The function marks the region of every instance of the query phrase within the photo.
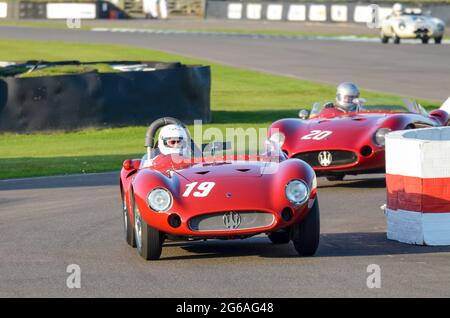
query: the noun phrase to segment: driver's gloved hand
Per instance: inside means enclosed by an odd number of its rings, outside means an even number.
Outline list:
[[[326,108],[334,108],[335,107],[333,102],[328,102],[326,103],[325,103],[323,107]]]

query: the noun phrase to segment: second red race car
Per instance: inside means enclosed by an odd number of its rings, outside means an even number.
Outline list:
[[[290,158],[298,158],[312,166],[318,176],[325,176],[332,181],[342,180],[345,175],[353,175],[371,173],[381,173],[385,171],[385,137],[390,131],[448,125],[450,118],[448,111],[450,104],[428,113],[419,104],[409,102],[403,107],[396,109],[392,107],[367,107],[362,105],[363,100],[354,100],[359,105],[354,111],[346,112],[336,107],[316,103],[310,112],[303,110],[299,113],[300,119],[284,119],[274,122],[271,126],[269,131],[270,139],[277,143],[284,153]]]
[[[238,239],[247,238],[258,234],[267,233],[271,241],[276,244],[293,242],[298,254],[302,256],[311,256],[315,254],[319,242],[320,226],[315,174],[312,168],[302,161],[288,158],[279,150],[273,150],[261,156],[219,156],[211,152],[206,156],[192,141],[188,131],[179,120],[171,118],[163,118],[154,122],[148,129],[145,144],[148,153],[140,160],[125,160],[120,176],[120,187],[123,206],[123,218],[126,241],[132,246],[136,246],[139,254],[145,259],[154,260],[160,257],[165,238],[178,239]],[[210,149],[217,149],[216,144],[209,144]],[[156,142],[156,132],[161,129]]]

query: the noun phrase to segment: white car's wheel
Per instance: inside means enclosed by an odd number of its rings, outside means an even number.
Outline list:
[[[394,41],[393,39],[394,44],[400,44],[401,40],[399,39],[401,38],[396,35],[394,35]]]
[[[386,44],[389,42],[389,37],[385,35],[382,33],[381,34],[381,43]]]
[[[427,37],[423,37],[421,40],[423,44],[428,44],[429,40],[429,38]]]

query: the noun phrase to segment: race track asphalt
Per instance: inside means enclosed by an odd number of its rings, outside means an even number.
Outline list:
[[[319,178],[319,196],[322,226],[321,241],[317,255],[312,258],[298,258],[292,245],[274,246],[263,236],[240,241],[168,242],[163,249],[162,259],[155,262],[145,262],[123,240],[117,172],[100,174],[0,181],[0,297],[29,297],[33,296],[70,297],[118,296],[131,297],[292,297],[327,296],[360,297],[450,296],[450,247],[430,247],[412,246],[385,240],[385,216],[380,208],[385,202],[385,183],[382,175],[355,177],[348,181],[331,183]],[[0,37],[46,39],[87,42],[117,43],[159,49],[240,66],[328,82],[341,81],[343,77],[354,76],[363,87],[438,99],[446,97],[450,77],[447,46],[383,46],[373,43],[352,43],[333,41],[294,41],[279,39],[251,39],[243,37],[218,38],[202,36],[128,34],[98,33],[83,31],[13,28],[0,28]],[[68,289],[66,267],[75,263],[81,267],[81,289]],[[369,275],[367,269],[372,263],[381,266],[381,289],[369,289],[365,283]],[[349,55],[353,50],[359,53]]]
[[[312,258],[298,258],[292,245],[272,245],[265,236],[236,241],[167,242],[164,246],[161,261],[147,262],[125,243],[123,236],[117,173],[30,179],[0,182],[0,297],[28,297],[32,296],[69,297],[140,297],[294,297],[337,296],[347,297],[450,296],[450,247],[428,247],[412,246],[385,240],[385,217],[380,207],[385,201],[384,178],[380,175],[333,183],[319,178],[319,199],[321,211],[322,231],[320,246],[317,255]],[[81,267],[81,289],[68,289],[66,267],[75,263]],[[369,264],[378,264],[381,268],[381,289],[369,289],[366,284]]]

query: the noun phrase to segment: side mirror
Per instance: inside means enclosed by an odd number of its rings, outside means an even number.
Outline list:
[[[304,120],[309,118],[310,114],[310,112],[308,110],[304,109],[303,109],[299,111],[298,116],[300,119]]]

